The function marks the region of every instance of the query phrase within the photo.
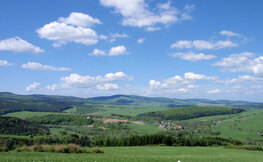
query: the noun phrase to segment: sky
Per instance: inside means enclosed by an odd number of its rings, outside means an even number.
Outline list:
[[[261,19],[263,15],[262,7],[263,1],[257,0],[222,0],[218,1],[204,0],[88,0],[76,0],[72,1],[58,0],[54,1],[48,0],[0,0],[0,91],[21,94],[35,94],[62,95],[82,97],[107,96],[116,94],[139,95],[153,97],[165,97],[186,99],[193,98],[240,100],[262,102],[263,84],[263,23]]]

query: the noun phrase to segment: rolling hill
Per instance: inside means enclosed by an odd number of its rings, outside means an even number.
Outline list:
[[[263,104],[251,102],[241,101],[218,100],[198,99],[178,99],[159,97],[148,97],[129,95],[117,95],[100,97],[88,98],[82,98],[67,96],[38,95],[19,95],[8,92],[0,92],[0,116],[11,112],[24,111],[50,112],[62,112],[67,109],[71,108],[75,106],[83,107],[83,109],[89,109],[91,113],[96,110],[105,105],[127,105],[153,107],[159,107],[174,108],[178,107],[199,106],[219,106],[236,107],[249,109],[250,108],[256,108],[258,109],[263,108]]]

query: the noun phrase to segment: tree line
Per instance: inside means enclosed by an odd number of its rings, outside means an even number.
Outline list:
[[[141,136],[137,135],[133,135],[128,137],[116,138],[102,138],[92,139],[86,136],[79,136],[75,134],[69,136],[53,137],[42,137],[44,136],[38,137],[29,138],[9,137],[0,137],[0,151],[8,151],[24,145],[28,146],[35,145],[41,145],[45,144],[49,145],[60,144],[75,144],[83,147],[84,146],[92,147],[95,146],[107,147],[126,146],[138,146],[155,145],[178,146],[212,146],[216,145],[220,146],[237,145],[242,145],[241,141],[236,140],[218,137],[175,137],[167,135],[156,134],[154,135],[143,135]]]

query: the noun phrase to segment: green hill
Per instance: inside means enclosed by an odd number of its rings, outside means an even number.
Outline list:
[[[244,111],[246,110],[233,108],[221,107],[182,107],[184,108],[180,108],[170,109],[165,111],[161,111],[151,112],[143,114],[137,115],[140,117],[147,117],[154,118],[162,120],[186,120],[200,117],[207,116],[221,115],[230,114],[234,114],[239,113]]]
[[[81,107],[81,112],[87,112],[91,113],[93,112],[100,111],[106,105],[120,106],[125,105],[135,106],[154,107],[161,107],[172,108],[181,107],[200,106],[204,107],[219,106],[236,107],[248,109],[253,108],[259,109],[263,107],[263,104],[241,101],[216,100],[198,99],[178,99],[159,97],[148,97],[129,95],[118,95],[102,97],[88,98],[82,98],[67,96],[36,95],[19,95],[7,92],[0,92],[0,115],[2,115],[13,112],[24,111],[47,112],[62,112],[67,109],[71,108],[75,106],[78,111]]]
[[[49,129],[45,127],[36,125],[24,120],[12,117],[6,117],[0,116],[0,134],[3,135],[3,134],[6,135],[42,135],[49,134]]]
[[[93,123],[93,120],[91,118],[87,119],[86,116],[80,115],[73,115],[51,114],[49,115],[41,116],[37,117],[33,117],[28,119],[27,120],[33,123],[39,124],[50,125],[72,125],[79,126],[88,125]]]
[[[0,116],[2,113],[2,115],[7,113],[21,111],[28,111],[49,112],[61,112],[64,110],[72,107],[72,105],[78,105],[83,103],[84,99],[77,98],[73,97],[55,96],[41,95],[19,95],[11,93],[6,92],[2,92],[1,94],[0,92]]]

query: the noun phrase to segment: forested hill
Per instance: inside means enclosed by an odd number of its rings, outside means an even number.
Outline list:
[[[191,106],[195,106],[208,105],[206,106],[214,105],[218,105],[222,106],[224,105],[237,107],[247,105],[257,105],[261,103],[252,102],[240,101],[220,100],[199,99],[178,99],[174,98],[156,97],[148,97],[132,95],[114,95],[112,96],[105,96],[89,98],[89,101],[95,103],[115,104],[122,105],[140,105],[159,106],[178,107]]]
[[[21,111],[27,111],[50,112],[61,112],[66,109],[70,108],[74,106],[87,106],[87,104],[91,107],[95,109],[97,105],[101,106],[106,104],[107,105],[129,105],[144,106],[167,107],[173,108],[178,107],[201,106],[223,106],[245,108],[247,109],[252,108],[263,108],[263,104],[241,101],[216,100],[198,99],[178,99],[159,97],[146,97],[130,95],[118,95],[102,97],[88,98],[82,98],[67,96],[38,95],[19,95],[7,92],[0,92],[0,115],[3,115],[7,113]]]
[[[44,135],[49,134],[49,129],[45,127],[36,125],[31,123],[27,121],[12,117],[6,117],[0,116],[0,134],[10,135],[40,135],[38,134]]]
[[[234,108],[221,107],[186,107],[182,108],[179,108],[171,109],[164,111],[148,112],[150,113],[141,114],[138,116],[143,117],[148,117],[157,119],[162,120],[186,120],[200,117],[209,116],[219,115],[232,114],[240,113],[246,110]]]
[[[85,99],[78,98],[74,97],[56,96],[42,95],[19,95],[7,92],[3,92],[1,93],[0,94],[0,116],[2,113],[2,115],[7,113],[19,111],[29,111],[50,112],[60,112],[71,107],[73,106],[71,105],[77,105],[85,103]]]

